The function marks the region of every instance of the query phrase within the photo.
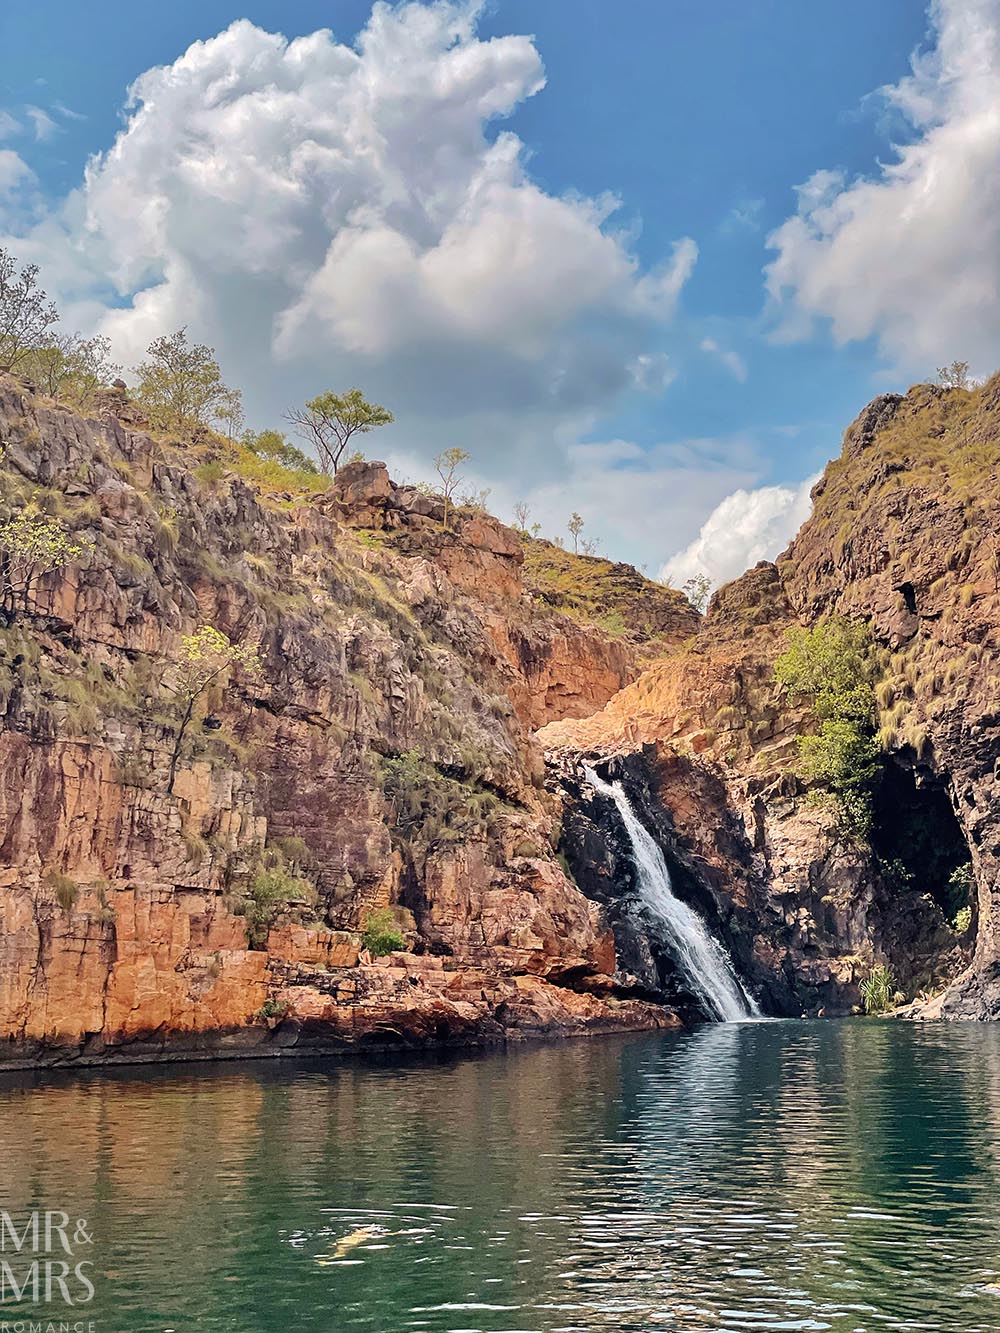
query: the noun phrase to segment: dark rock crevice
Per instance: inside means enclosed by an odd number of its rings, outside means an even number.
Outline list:
[[[914,767],[898,756],[886,764],[875,797],[875,815],[872,839],[873,850],[886,873],[896,876],[933,899],[947,921],[953,921],[963,908],[973,908],[971,889],[971,852],[956,814],[949,779],[924,767]],[[969,867],[969,876],[962,874],[962,867]]]

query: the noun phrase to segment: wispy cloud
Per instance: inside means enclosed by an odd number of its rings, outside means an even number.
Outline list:
[[[79,122],[85,121],[88,118],[83,114],[69,107],[61,101],[56,101],[52,104],[54,110],[63,118]]]
[[[722,222],[720,229],[724,235],[741,232],[757,233],[762,229],[765,204],[764,198],[757,197],[740,200],[731,209]]]
[[[739,382],[745,382],[748,376],[748,371],[745,361],[736,351],[723,348],[713,337],[704,337],[699,345],[703,352],[715,356]]]
[[[35,105],[27,105],[24,110],[25,114],[32,124],[36,141],[47,141],[53,138],[59,131],[59,127],[46,110]]]

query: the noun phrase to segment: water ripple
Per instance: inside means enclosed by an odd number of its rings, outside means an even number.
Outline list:
[[[920,1027],[861,1022],[837,1024],[747,1024],[390,1067],[312,1065],[126,1071],[80,1077],[0,1081],[0,1153],[7,1167],[2,1206],[12,1213],[39,1204],[87,1217],[96,1239],[97,1296],[87,1311],[101,1333],[194,1328],[232,1333],[426,1330],[430,1333],[650,1333],[1000,1333],[1000,1032],[981,1026]]]

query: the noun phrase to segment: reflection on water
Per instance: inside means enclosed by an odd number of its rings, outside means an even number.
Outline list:
[[[11,1213],[42,1205],[87,1218],[95,1238],[97,1296],[86,1311],[100,1333],[195,1329],[247,1333],[427,1330],[672,1331],[814,1330],[1000,1333],[1000,1031],[987,1027],[850,1023],[713,1025],[683,1034],[582,1042],[433,1064],[253,1066],[143,1070],[39,1081],[0,1080],[0,1153],[5,1166],[1,1206]]]

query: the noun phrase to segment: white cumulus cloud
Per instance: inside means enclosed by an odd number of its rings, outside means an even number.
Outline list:
[[[674,586],[682,586],[687,579],[699,575],[707,576],[715,587],[734,578],[761,560],[772,559],[782,551],[808,516],[811,508],[810,490],[818,478],[814,475],[796,487],[777,485],[737,490],[723,499],[704,522],[696,538],[663,566],[659,576]]]
[[[642,269],[625,230],[615,227],[616,198],[549,193],[532,178],[522,143],[502,121],[545,85],[543,62],[527,36],[478,37],[476,3],[441,0],[437,3],[376,4],[354,47],[323,30],[290,41],[243,19],[135,80],[123,127],[110,149],[90,161],[81,187],[35,227],[2,239],[21,257],[38,262],[70,325],[109,333],[120,361],[134,363],[153,336],[180,326],[215,346],[228,379],[245,387],[252,416],[261,423],[321,389],[356,384],[394,410],[399,424],[379,437],[380,446],[424,458],[453,443],[470,449],[494,478],[530,457],[532,468],[555,475],[566,462],[565,446],[629,387],[661,391],[669,378],[659,342],[698,255],[694,241],[680,237],[658,265]]]
[[[979,372],[996,369],[1000,335],[1000,0],[934,0],[929,9],[937,42],[928,53],[913,56],[911,74],[880,93],[908,126],[907,140],[895,149],[895,158],[872,175],[849,180],[839,171],[821,169],[799,189],[799,210],[768,238],[777,256],[766,271],[769,292],[784,314],[783,332],[789,337],[805,336],[815,318],[827,319],[838,342],[876,336],[884,353],[900,365],[925,374],[953,358],[968,359]]]

